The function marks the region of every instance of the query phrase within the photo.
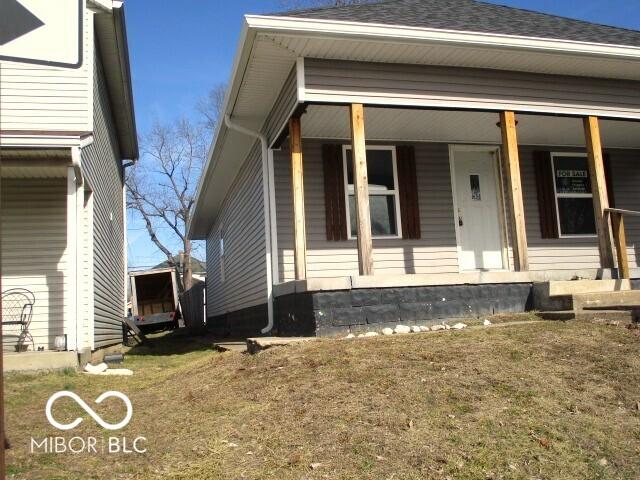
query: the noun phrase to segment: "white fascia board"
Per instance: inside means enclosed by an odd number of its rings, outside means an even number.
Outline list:
[[[543,102],[536,103],[530,102],[519,102],[478,100],[472,101],[465,99],[431,97],[427,95],[421,96],[410,96],[382,94],[367,92],[327,92],[311,90],[307,90],[305,94],[306,101],[311,102],[333,104],[349,104],[358,103],[367,105],[394,106],[399,108],[408,107],[415,107],[487,111],[498,111],[511,110],[521,113],[555,114],[578,117],[585,116],[596,116],[607,119],[640,120],[640,112],[636,109],[622,107],[615,109],[611,107],[596,107]]]
[[[244,76],[244,72],[248,63],[255,38],[256,32],[249,29],[248,23],[244,20],[238,46],[233,62],[233,65],[219,120],[217,124],[213,139],[208,151],[205,164],[198,183],[191,220],[187,228],[187,237],[191,239],[201,239],[195,235],[194,228],[195,221],[202,207],[201,205],[204,190],[215,168],[215,156],[218,152],[220,143],[223,138],[222,131],[227,128],[223,120],[226,114],[231,115]]]
[[[121,84],[122,84],[122,94],[127,112],[127,128],[130,145],[129,150],[128,160],[137,160],[139,156],[139,149],[134,107],[132,83],[132,77],[130,67],[129,49],[127,36],[125,15],[123,6],[123,2],[119,2],[113,1],[113,10],[114,26]]]
[[[49,148],[65,148],[82,147],[88,138],[93,138],[93,135],[89,132],[85,135],[81,136],[75,135],[65,135],[63,131],[58,134],[52,135],[22,134],[18,133],[5,135],[0,136],[0,143],[4,148],[11,147],[26,147]]]
[[[120,6],[115,7],[115,3],[123,3],[121,2],[117,2],[110,0],[87,0],[87,7],[103,12],[110,13],[113,7],[117,8]]]
[[[438,44],[438,43],[455,45],[521,49],[537,51],[562,53],[574,55],[600,55],[617,58],[640,58],[640,47],[583,42],[577,41],[486,33],[446,30],[427,28],[329,20],[253,15],[245,16],[249,27],[274,33],[368,39],[373,40],[395,40],[403,42],[420,42]]]

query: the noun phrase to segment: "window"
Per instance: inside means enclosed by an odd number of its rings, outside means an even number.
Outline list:
[[[481,201],[482,199],[480,185],[480,176],[476,174],[472,174],[470,177],[470,181],[471,197],[472,201]]]
[[[367,167],[372,236],[378,238],[396,238],[401,236],[399,221],[399,202],[396,157],[395,147],[367,147]],[[350,239],[357,237],[357,230],[355,200],[353,177],[352,147],[345,146],[343,151],[347,202],[347,224]]]
[[[552,169],[554,180],[554,188],[556,199],[559,232],[560,237],[575,236],[594,236],[596,232],[595,220],[590,178],[586,154],[564,154],[553,153],[552,158]]]

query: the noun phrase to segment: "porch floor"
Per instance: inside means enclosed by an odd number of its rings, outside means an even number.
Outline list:
[[[482,271],[466,272],[455,274],[421,274],[358,276],[352,276],[321,278],[308,278],[304,280],[290,280],[274,285],[274,297],[296,293],[361,289],[417,287],[457,285],[474,285],[512,283],[534,283],[568,281],[577,279],[586,280],[600,280],[617,279],[617,271],[610,269],[587,269],[585,270],[553,270],[520,272],[504,271]],[[640,277],[640,271],[633,271],[632,278]]]
[[[5,372],[20,371],[53,370],[68,368],[76,368],[78,365],[78,356],[77,352],[71,351],[60,352],[54,351],[44,351],[42,352],[23,352],[19,353],[7,352],[3,353],[3,369]]]

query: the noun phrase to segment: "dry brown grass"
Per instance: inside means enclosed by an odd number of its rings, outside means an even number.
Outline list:
[[[192,345],[183,340],[172,355],[128,355],[126,365],[137,372],[133,378],[124,379],[88,377],[76,374],[24,375],[10,377],[7,387],[9,435],[15,445],[9,455],[10,471],[18,478],[41,478],[312,479],[639,479],[640,475],[640,347],[638,330],[574,322],[532,324],[436,334],[349,340],[326,340],[266,351],[255,356],[199,350],[187,353]],[[28,454],[29,437],[60,434],[49,427],[42,412],[48,395],[67,387],[89,401],[107,388],[126,392],[134,403],[134,418],[123,434],[130,436],[148,436],[147,455],[87,456]],[[73,435],[97,435],[97,426],[88,419]],[[106,404],[100,412],[117,417]],[[68,406],[70,419],[75,407]]]

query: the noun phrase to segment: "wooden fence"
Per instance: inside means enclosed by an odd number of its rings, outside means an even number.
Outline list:
[[[198,282],[190,289],[186,291],[180,296],[180,300],[183,318],[186,327],[194,331],[200,331],[205,329],[206,325],[206,318],[205,311],[206,307],[205,300],[205,282]]]

